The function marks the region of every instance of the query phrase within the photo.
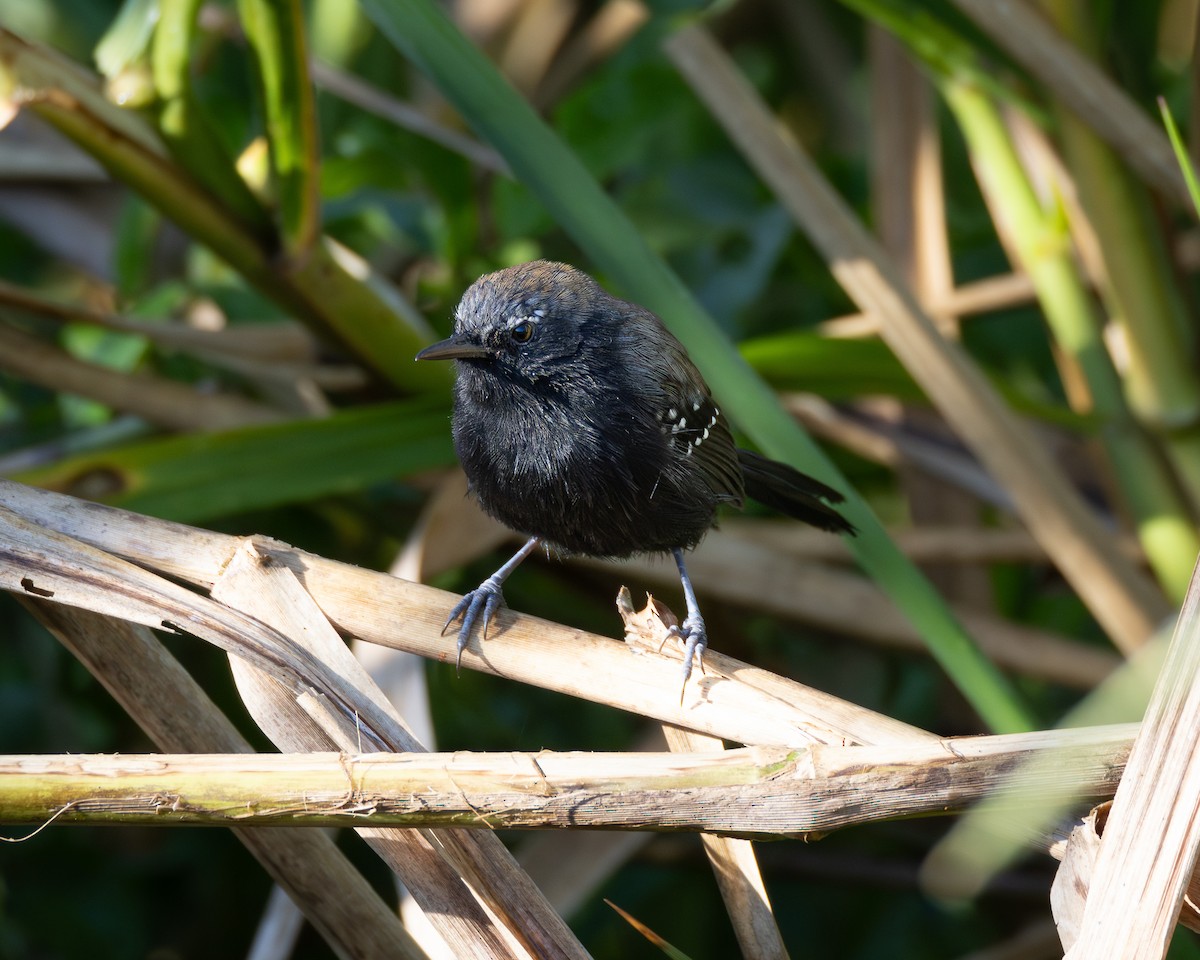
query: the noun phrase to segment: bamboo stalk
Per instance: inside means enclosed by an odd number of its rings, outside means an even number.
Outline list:
[[[109,823],[214,826],[455,826],[482,830],[588,828],[705,832],[729,836],[808,837],[863,823],[960,811],[983,797],[1004,798],[1015,809],[1037,804],[1042,797],[1060,797],[1064,783],[1074,785],[1081,799],[1103,799],[1115,791],[1135,729],[1123,726],[863,746],[759,747],[696,753],[370,753],[0,756],[0,820],[10,823]],[[1034,756],[1047,762],[1026,765]]]

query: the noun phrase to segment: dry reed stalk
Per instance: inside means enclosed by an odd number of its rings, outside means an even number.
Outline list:
[[[300,324],[290,321],[212,329],[161,321],[147,321],[100,310],[81,304],[51,300],[9,283],[0,280],[0,304],[62,322],[74,322],[141,336],[166,349],[186,350],[207,355],[229,354],[243,360],[260,360],[275,363],[314,363],[317,357],[317,344],[312,335]]]
[[[558,102],[576,81],[583,77],[597,65],[616,53],[649,19],[650,13],[640,0],[608,0],[593,15],[582,28],[573,32],[560,52],[546,70],[532,96],[532,102],[543,111]]]
[[[366,370],[351,364],[323,364],[318,361],[316,340],[303,326],[291,321],[212,329],[176,323],[150,322],[37,296],[21,288],[0,281],[0,303],[62,323],[73,322],[140,336],[164,350],[185,352],[198,359],[258,382],[266,395],[295,392],[304,381],[323,389],[347,390],[362,388],[367,380]],[[237,427],[243,422],[229,417],[243,407],[247,413],[244,423],[256,423],[268,416],[284,420],[289,411],[301,416],[327,412],[328,405],[281,405],[275,410],[235,394],[199,393],[173,381],[145,377],[139,388],[166,382],[164,398],[159,391],[147,390],[145,396],[119,388],[127,374],[118,379],[112,371],[90,365],[43,345],[40,353],[46,368],[37,377],[38,382],[61,389],[63,382],[74,383],[79,394],[105,402],[111,397],[117,402],[136,402],[140,409],[158,410],[158,400],[172,401],[166,426],[204,431],[213,429],[202,419],[210,410],[199,401],[215,396],[216,402],[232,408],[224,416],[224,427]]]
[[[1165,956],[1200,855],[1200,574],[1194,573],[1168,652],[1109,814],[1092,872],[1077,943],[1068,946],[1071,960],[1116,957],[1143,960]]]
[[[1044,550],[1025,529],[1014,527],[976,527],[953,525],[891,528],[889,533],[905,555],[915,562],[978,564],[1005,563],[1043,565],[1049,562]],[[800,524],[731,518],[722,522],[721,530],[729,536],[753,544],[772,548],[801,560],[834,564],[849,564],[853,558],[845,542]],[[1140,550],[1126,539],[1121,546],[1131,558],[1139,558]]]
[[[932,315],[951,315],[961,318],[969,315],[986,313],[1032,303],[1035,298],[1035,291],[1029,278],[1025,274],[1010,273],[966,283],[945,291],[927,302],[927,308]],[[861,338],[879,336],[882,329],[879,317],[872,314],[858,313],[832,318],[822,323],[818,329],[826,336],[837,338]]]
[[[338,632],[444,662],[453,660],[454,644],[440,633],[455,596],[439,590],[321,558],[263,538],[237,538],[159,520],[0,480],[0,516],[13,535],[6,589],[59,591],[57,599],[158,627],[166,620],[186,625],[187,631],[224,647],[256,636],[273,657],[280,655],[278,631],[263,633],[261,624],[243,625],[243,616],[116,558],[120,557],[208,590],[243,543],[252,542],[258,552],[293,570]],[[684,704],[679,704],[679,651],[666,644],[664,655],[508,611],[501,611],[489,641],[473,640],[463,656],[463,666],[564,692],[740,743],[887,742],[928,735],[909,725],[715,653],[708,654],[705,675],[688,684]],[[32,577],[29,557],[53,556],[53,565],[40,564]],[[97,591],[95,577],[103,577],[108,590]],[[257,659],[269,670],[273,665],[260,652]],[[314,658],[298,651],[300,666]]]
[[[504,752],[500,753],[355,753],[11,756],[0,758],[0,809],[8,822],[116,822],[148,824],[336,826],[371,827],[468,827],[473,837],[492,838],[493,829],[606,829],[703,832],[743,838],[817,837],[848,826],[916,816],[944,815],[966,809],[983,798],[998,807],[1021,811],[1072,792],[1075,804],[1106,799],[1115,791],[1137,726],[1127,725],[864,746],[754,747],[683,753]],[[311,717],[320,715],[320,700],[309,693],[305,701]],[[352,740],[358,736],[351,722],[343,728]]]
[[[877,586],[854,573],[796,559],[783,552],[763,547],[719,530],[711,533],[689,558],[689,572],[701,594],[820,627],[835,634],[851,636],[886,647],[919,652],[925,650],[921,635]],[[990,659],[1004,669],[1089,691],[1121,662],[1109,651],[1087,646],[1050,631],[1016,625],[997,617],[962,606],[952,608]],[[652,557],[637,557],[617,562],[579,558],[572,562],[676,589],[677,581],[668,565]]]
[[[953,287],[953,274],[945,218],[940,139],[937,126],[936,100],[931,85],[900,42],[880,26],[868,26],[872,107],[871,194],[880,242],[909,281],[914,293],[948,335],[955,335],[958,317],[936,311],[933,305],[946,300]]]
[[[1002,485],[987,472],[974,457],[965,451],[903,429],[900,423],[901,408],[893,399],[881,397],[858,401],[850,411],[838,409],[822,399],[811,395],[791,393],[784,396],[783,404],[814,435],[840,445],[866,459],[895,468],[906,466],[918,469],[954,485],[983,502],[997,507],[1008,513],[1015,513],[1012,499]]]
[[[253,750],[195,681],[146,627],[40,599],[22,599],[27,609],[88,668],[163,752],[222,753],[227,759]],[[320,831],[264,831],[233,827],[234,834],[292,899],[328,943],[342,956],[358,958],[389,956],[418,960],[422,955],[396,917],[328,836]],[[339,890],[339,897],[327,896],[330,889]]]
[[[495,52],[493,58],[510,82],[530,100],[535,90],[543,82],[557,52],[569,36],[573,20],[577,12],[576,5],[570,0],[524,0],[513,12],[512,19],[505,25],[503,45]]]
[[[442,146],[466,158],[481,169],[508,175],[507,163],[494,149],[464,134],[433,119],[428,112],[398,99],[361,79],[313,58],[309,66],[314,83],[342,100]]]
[[[871,24],[869,38],[873,128],[871,159],[873,220],[882,246],[895,262],[917,298],[946,338],[959,339],[960,318],[932,309],[955,286],[945,216],[945,200],[936,99],[932,85],[901,43],[882,27]],[[980,525],[981,507],[976,499],[956,485],[919,469],[900,469],[898,479],[915,525],[952,523]],[[924,571],[943,598],[952,604],[965,604],[983,613],[992,606],[992,585],[987,571],[959,564],[925,564]],[[904,423],[917,419],[918,430],[923,410],[904,408]]]
[[[460,831],[408,831],[364,826],[357,831],[395,873],[455,957],[582,957],[583,948],[519,867],[501,841],[490,833],[467,834]],[[326,696],[310,690],[300,696],[255,665],[232,655],[231,662],[240,693],[256,722],[280,749],[313,751],[332,748],[361,751],[365,748],[418,751],[423,749],[401,717],[339,637],[288,568],[269,561],[248,544],[231,559],[212,590],[213,598],[245,613],[295,639],[347,687],[345,700],[368,701],[389,723],[386,730],[376,729],[377,741],[354,719],[332,708]]]
[[[687,25],[669,38],[665,48],[676,66],[828,260],[833,274],[862,308],[884,318],[884,338],[946,418],[1011,495],[1027,525],[1113,641],[1125,653],[1141,647],[1168,612],[1167,602],[1146,576],[1111,548],[1111,539],[1054,462],[960,348],[942,338],[901,281],[889,261],[800,147],[781,133],[773,117],[724,52],[701,27]]]
[[[146,373],[123,373],[79,360],[42,340],[0,322],[0,368],[24,380],[54,390],[86,397],[118,411],[134,414],[156,425],[182,431],[210,432],[251,425],[281,422],[287,418],[285,414],[266,405],[230,393],[202,393],[183,383]]]
[[[845,560],[850,558],[843,541],[798,525],[735,520],[710,533],[688,562],[693,581],[704,596],[711,596],[891,648],[922,652],[925,644],[911,624],[876,586],[854,574],[812,563],[786,546],[799,540],[813,553],[824,551]],[[1121,663],[1117,656],[1049,631],[1020,626],[967,606],[954,610],[994,663],[1008,670],[1082,689],[1091,689]],[[468,561],[513,538],[513,533],[484,514],[475,501],[467,498],[465,478],[456,470],[435,493],[405,554],[405,563],[416,563],[422,580]],[[953,533],[934,531],[923,558],[961,562],[962,554],[986,555],[989,540],[999,539],[1006,545],[1016,541],[1020,560],[1032,555],[1045,563],[1045,554],[1024,531],[957,530]],[[643,556],[619,561],[573,558],[570,562],[674,589],[678,580],[673,567],[656,558]],[[905,532],[920,541],[920,530]]]
[[[7,510],[0,510],[0,540],[7,548],[0,556],[0,581],[6,589],[206,639],[258,668],[305,706],[321,729],[338,731],[338,745],[397,750],[416,746],[395,716],[341,665],[334,671],[306,640],[304,628],[295,623],[295,636],[286,635],[259,619],[195,593],[76,540],[29,524]],[[435,908],[446,908],[458,940],[472,944],[461,956],[523,956],[525,951],[508,949],[508,940],[526,943],[534,956],[575,957],[584,955],[568,929],[548,907],[496,839],[490,835],[467,841],[457,832],[435,844],[418,834],[405,835],[403,856],[407,870]],[[499,922],[495,924],[483,913],[473,925],[467,904],[475,901],[463,886],[464,880],[490,908]],[[261,569],[273,567],[270,557],[257,553],[249,542],[239,548],[241,568],[250,563]],[[297,586],[284,601],[278,601],[274,609],[316,608]],[[398,856],[392,836],[373,836],[376,846],[386,848],[394,867]],[[269,616],[272,609],[263,605],[278,592],[262,591],[256,613]],[[281,566],[276,573],[281,582],[295,584],[291,573]],[[228,567],[239,563],[239,556],[230,556]]]

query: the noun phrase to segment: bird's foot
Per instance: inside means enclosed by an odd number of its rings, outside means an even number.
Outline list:
[[[669,631],[670,635],[680,638],[684,643],[684,651],[681,681],[681,702],[683,694],[683,689],[691,675],[694,661],[703,673],[703,654],[707,647],[706,627],[702,617],[697,614],[686,617],[681,625],[672,626]]]
[[[464,595],[451,611],[442,631],[443,636],[455,621],[461,618],[461,624],[457,638],[456,672],[460,671],[462,654],[468,643],[472,629],[477,621],[481,618],[482,639],[486,640],[491,619],[495,612],[505,604],[502,589],[502,580],[494,576],[484,581],[480,586]]]

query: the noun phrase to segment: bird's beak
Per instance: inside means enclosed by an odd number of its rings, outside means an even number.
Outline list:
[[[490,357],[494,355],[491,349],[480,344],[461,339],[456,335],[425,348],[416,355],[415,360],[419,361],[426,360],[467,359]]]

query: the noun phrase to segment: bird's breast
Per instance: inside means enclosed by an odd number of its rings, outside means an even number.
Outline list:
[[[686,472],[674,468],[671,447],[656,424],[643,424],[629,405],[605,404],[597,396],[568,403],[557,397],[520,396],[504,398],[481,411],[475,398],[458,394],[453,433],[457,452],[472,488],[485,510],[505,525],[526,535],[539,536],[566,552],[615,557],[695,545],[712,524],[717,503],[708,490],[688,487]]]

